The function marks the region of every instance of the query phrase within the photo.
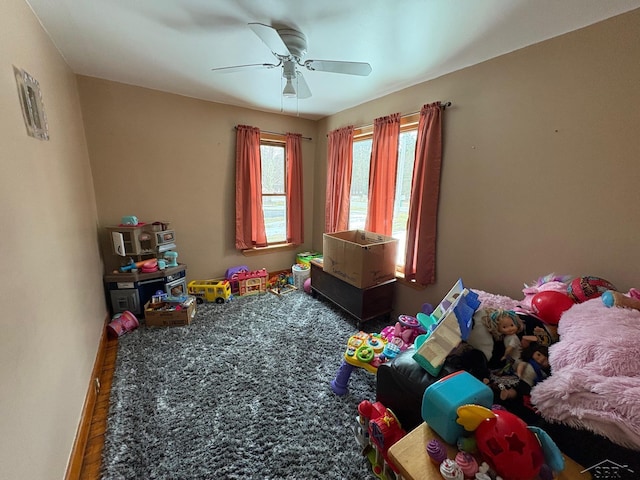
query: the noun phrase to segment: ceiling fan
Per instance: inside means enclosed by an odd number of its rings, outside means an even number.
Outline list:
[[[211,71],[227,73],[257,68],[273,68],[282,67],[282,76],[286,83],[282,92],[285,97],[303,99],[311,97],[311,93],[307,84],[298,67],[303,67],[311,71],[320,71],[352,75],[365,76],[369,75],[372,70],[370,64],[363,62],[356,62],[321,60],[302,60],[307,51],[307,42],[304,34],[291,28],[276,28],[260,23],[248,23],[249,27],[265,44],[271,51],[278,61],[277,63],[261,63],[215,68]]]

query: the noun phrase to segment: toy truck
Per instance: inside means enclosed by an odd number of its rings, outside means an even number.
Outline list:
[[[228,280],[210,279],[208,280],[194,280],[188,283],[188,293],[196,298],[197,303],[201,304],[205,302],[216,303],[220,304],[228,302],[232,299],[231,288]]]

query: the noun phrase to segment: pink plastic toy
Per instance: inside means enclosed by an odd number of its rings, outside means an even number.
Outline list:
[[[416,317],[405,315],[400,315],[395,325],[385,327],[381,332],[381,336],[387,340],[387,342],[397,345],[402,352],[409,348],[414,342],[417,336],[426,333],[426,331],[418,321]]]
[[[139,322],[136,316],[129,311],[124,311],[126,312],[119,313],[113,316],[112,321],[107,326],[107,334],[109,338],[114,339],[119,337],[130,331],[131,331],[139,327]]]

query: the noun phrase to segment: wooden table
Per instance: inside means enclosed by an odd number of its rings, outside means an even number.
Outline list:
[[[431,439],[436,438],[440,440],[447,446],[449,458],[453,458],[457,452],[457,448],[444,442],[426,423],[423,423],[392,446],[388,452],[389,457],[400,472],[405,480],[442,480],[439,469],[436,465],[432,463],[426,452],[426,445]],[[588,472],[581,473],[586,469],[569,458],[565,456],[565,469],[557,476],[555,480],[587,480],[593,478]]]
[[[322,264],[315,260],[311,260],[311,287],[313,295],[317,293],[331,301],[358,320],[358,329],[362,322],[386,315],[389,315],[392,310],[396,279],[390,280],[380,284],[366,288],[358,288],[324,271]]]

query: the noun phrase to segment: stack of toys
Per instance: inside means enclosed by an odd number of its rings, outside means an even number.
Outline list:
[[[374,403],[364,400],[358,406],[358,413],[356,429],[356,438],[362,448],[362,452],[367,458],[371,464],[373,473],[382,480],[396,479],[398,471],[387,455],[390,447],[406,435],[394,413],[379,402]]]

